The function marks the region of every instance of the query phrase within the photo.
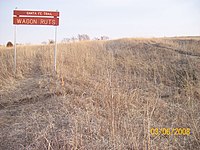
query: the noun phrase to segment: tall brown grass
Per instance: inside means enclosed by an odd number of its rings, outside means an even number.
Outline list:
[[[123,39],[111,41],[103,41],[81,42],[58,45],[57,64],[57,72],[55,75],[53,69],[53,46],[21,46],[17,47],[17,74],[13,73],[13,49],[9,48],[0,48],[0,88],[2,97],[0,100],[6,107],[0,111],[4,111],[13,105],[12,99],[6,105],[5,95],[9,98],[9,93],[6,89],[10,86],[15,86],[28,80],[27,84],[33,84],[32,81],[37,82],[37,86],[29,90],[36,91],[43,88],[47,84],[48,89],[44,92],[51,92],[55,95],[44,100],[41,96],[35,103],[20,105],[20,101],[16,103],[20,106],[14,109],[23,109],[15,122],[11,121],[10,125],[12,133],[10,136],[3,136],[5,141],[0,142],[0,149],[7,146],[9,150],[15,147],[29,149],[200,149],[200,82],[200,39],[182,39],[164,38],[162,39]],[[161,136],[151,136],[150,131],[151,127],[158,128],[190,128],[192,133],[190,136]],[[20,126],[13,126],[23,120],[24,124],[21,124],[24,130],[19,130]],[[22,89],[23,84],[17,86]],[[1,128],[0,132],[4,132]]]

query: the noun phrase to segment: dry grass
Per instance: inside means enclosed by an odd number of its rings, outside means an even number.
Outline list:
[[[58,45],[58,55],[57,74],[53,74],[53,46],[19,46],[17,52],[17,74],[13,74],[13,49],[0,48],[0,149],[130,149],[200,149],[200,73],[200,38],[191,39],[187,38],[166,38],[158,39],[154,39],[123,39],[111,41],[82,42]],[[150,130],[151,127],[164,128],[190,128],[193,133],[189,136],[150,136]]]

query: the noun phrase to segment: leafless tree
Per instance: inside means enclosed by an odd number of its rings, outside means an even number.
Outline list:
[[[69,38],[65,38],[60,42],[63,43],[68,43],[72,40]]]
[[[50,39],[49,42],[49,44],[54,44],[55,43],[54,40]]]
[[[79,40],[75,37],[72,37],[71,40],[73,42],[75,42]]]
[[[101,40],[109,40],[109,37],[107,36],[101,36]]]
[[[78,36],[78,40],[81,41],[90,40],[90,37],[86,34],[79,34]]]

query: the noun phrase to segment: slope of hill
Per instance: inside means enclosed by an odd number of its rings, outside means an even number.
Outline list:
[[[200,38],[185,38],[180,38],[135,39],[124,39],[109,41],[102,41],[82,42],[58,45],[58,55],[57,74],[53,72],[53,46],[19,46],[17,52],[17,74],[13,74],[13,49],[0,48],[0,149],[130,149],[200,149],[200,54]],[[156,128],[160,129],[167,128],[172,132],[163,132],[158,135],[156,130],[151,129]],[[177,136],[172,130],[177,130]],[[191,135],[182,135],[187,133]]]

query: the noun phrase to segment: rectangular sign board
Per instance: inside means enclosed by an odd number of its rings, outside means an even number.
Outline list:
[[[20,10],[14,10],[14,15],[19,16],[19,15],[26,16],[50,16],[59,17],[59,12],[53,11],[34,11]]]
[[[13,24],[18,25],[47,25],[58,26],[59,24],[59,12],[55,11],[36,11],[14,10],[13,13],[14,15],[13,20]],[[32,17],[33,16],[35,17]]]
[[[47,25],[58,26],[59,24],[59,18],[49,18],[33,17],[14,17],[13,19],[13,23],[17,25]]]

